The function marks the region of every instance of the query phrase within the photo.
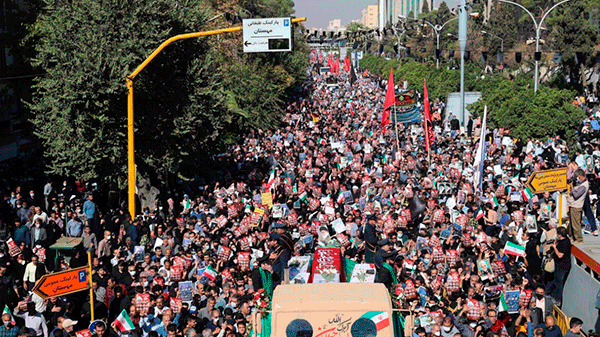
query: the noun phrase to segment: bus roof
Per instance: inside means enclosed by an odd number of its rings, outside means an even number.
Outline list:
[[[378,307],[382,310],[391,310],[391,302],[389,293],[387,289],[383,284],[377,283],[323,283],[319,284],[284,284],[276,287],[273,296],[273,311],[282,310],[304,309],[307,305],[311,307],[319,303],[327,303],[329,308],[346,309],[350,303],[354,303],[362,307],[365,305]]]

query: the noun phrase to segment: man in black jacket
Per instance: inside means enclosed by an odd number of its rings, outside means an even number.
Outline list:
[[[265,255],[259,261],[260,265],[259,268],[254,268],[251,274],[252,284],[255,292],[261,289],[264,289],[264,287],[262,275],[264,273],[265,277],[268,278],[270,277],[272,281],[271,289],[265,289],[268,294],[272,294],[274,288],[275,280],[280,281],[278,275],[273,273],[273,269],[270,262],[269,257]]]
[[[362,233],[362,237],[365,243],[365,263],[374,263],[374,256],[376,252],[378,240],[375,225],[375,215],[372,214],[367,217],[367,223],[363,229]]]

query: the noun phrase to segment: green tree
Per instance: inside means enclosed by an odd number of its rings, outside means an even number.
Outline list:
[[[439,5],[436,13],[439,21],[438,24],[445,22],[451,18],[451,14],[450,10],[445,1],[442,1]]]
[[[517,29],[517,22],[515,16],[516,6],[509,4],[497,2],[491,12],[489,24],[481,28],[489,33],[496,35],[504,40],[504,50],[505,52],[511,48],[517,41],[517,37],[515,33]],[[492,54],[498,54],[501,49],[501,41],[498,39],[485,34],[483,36],[483,42],[486,49]]]
[[[559,89],[548,86],[541,86],[535,95],[529,78],[518,77],[516,81],[509,81],[500,77],[493,77],[481,84],[482,97],[480,101],[469,106],[469,110],[479,116],[483,115],[483,109],[486,104],[488,108],[488,122],[491,127],[502,127],[510,130],[512,136],[523,138],[545,139],[555,134],[559,134],[571,143],[575,140],[575,130],[585,115],[582,110],[573,106],[571,102],[575,92],[565,89]]]
[[[586,11],[586,1],[580,0],[574,0],[558,7],[551,12],[552,17],[548,19],[548,24],[551,29],[551,49],[562,52],[562,58],[561,62],[567,75],[572,79],[580,78],[579,85],[580,88],[586,86],[585,68],[594,66],[596,62],[594,52],[594,48],[598,43],[598,32],[585,17]]]
[[[33,65],[42,68],[48,75],[37,79],[30,108],[34,116],[33,122],[37,135],[42,141],[50,161],[50,173],[75,176],[85,179],[104,178],[124,170],[126,159],[126,101],[125,76],[138,66],[159,44],[173,35],[232,25],[222,18],[208,25],[203,23],[218,10],[208,7],[209,2],[190,0],[157,0],[141,1],[119,0],[80,0],[76,1],[46,0],[45,10],[33,28],[32,37],[39,40]],[[295,35],[295,51],[291,53],[270,53],[266,55],[245,55],[242,51],[241,33],[235,33],[214,38],[189,39],[172,44],[148,65],[135,81],[136,164],[141,172],[163,177],[169,174],[191,175],[206,164],[205,158],[249,127],[264,128],[276,126],[285,91],[302,78],[306,66],[306,45]],[[259,16],[289,16],[293,10],[292,1],[254,0],[242,4],[241,12]],[[249,104],[251,98],[257,105]]]
[[[349,32],[355,32],[363,30],[367,29],[366,28],[362,23],[354,21],[355,22],[350,22],[346,27],[346,31]]]
[[[423,3],[421,10],[421,13],[426,14],[430,12],[429,4],[427,0],[424,0]]]

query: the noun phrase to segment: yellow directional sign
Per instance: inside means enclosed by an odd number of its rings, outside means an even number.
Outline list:
[[[552,169],[541,171],[533,172],[528,179],[526,184],[529,189],[534,193],[553,192],[567,189],[567,167],[561,167],[563,168]]]

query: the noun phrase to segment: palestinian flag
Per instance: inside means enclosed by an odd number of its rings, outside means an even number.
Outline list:
[[[208,278],[212,281],[215,281],[217,277],[218,273],[210,266],[206,267],[208,268],[205,268],[202,274],[202,276],[206,276]]]
[[[514,189],[512,185],[508,185],[507,188],[507,192],[506,194],[509,198],[510,196],[512,193],[512,192]]]
[[[504,293],[501,293],[500,296],[500,298],[498,306],[498,312],[508,311],[508,306],[504,296]]]
[[[380,331],[390,326],[390,321],[389,314],[385,311],[370,311],[359,317],[362,318],[369,319],[373,321],[375,324],[377,331]]]
[[[496,196],[492,196],[494,197],[489,200],[489,201],[492,206],[493,207],[495,208],[499,206],[498,200],[497,200]]]
[[[504,248],[504,250],[505,254],[523,257],[525,252],[525,247],[515,244],[509,241],[508,240]]]
[[[12,325],[16,325],[16,322],[12,314],[12,313],[7,305],[6,304],[3,311],[3,315],[5,314],[9,314],[11,318],[11,323]]]
[[[476,220],[478,220],[484,217],[484,213],[482,209],[480,207],[477,212],[476,211],[475,216]]]
[[[533,197],[533,194],[530,190],[530,189],[526,187],[525,189],[521,191],[523,198],[523,200],[527,202],[528,201]]]
[[[135,329],[134,325],[130,319],[126,311],[127,310],[123,310],[114,322],[114,323],[119,330],[121,332],[130,331]]]

